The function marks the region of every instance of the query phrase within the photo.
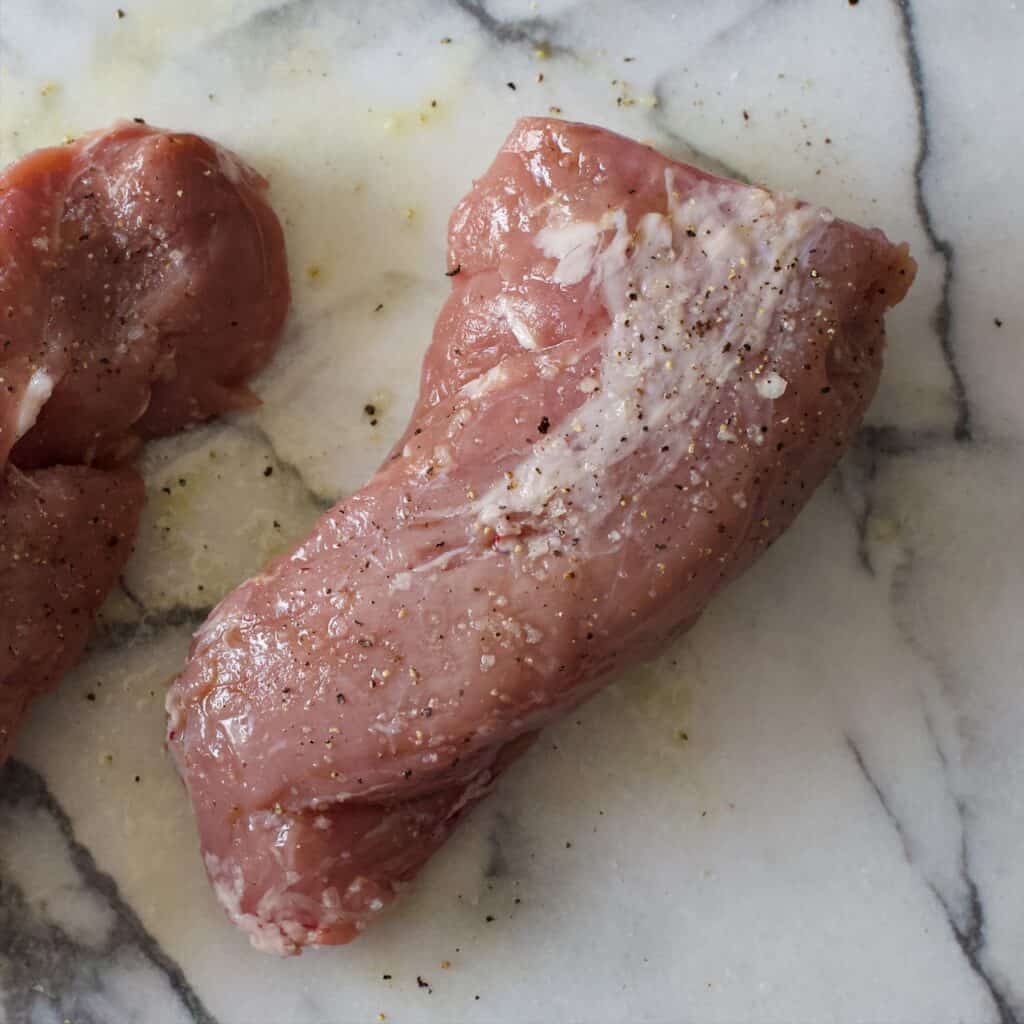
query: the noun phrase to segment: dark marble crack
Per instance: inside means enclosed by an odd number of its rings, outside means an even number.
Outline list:
[[[931,430],[914,430],[891,424],[863,425],[856,435],[855,445],[870,451],[875,457],[888,456],[900,456],[948,444],[948,433]]]
[[[343,496],[322,494],[306,480],[298,466],[284,458],[278,451],[270,434],[263,426],[251,419],[241,422],[233,422],[232,427],[263,444],[268,448],[277,466],[300,485],[319,510],[325,511],[336,503]]]
[[[879,427],[865,426],[859,431],[835,474],[836,485],[840,497],[849,510],[854,522],[857,562],[873,578],[877,573],[872,557],[869,530],[875,507],[874,487],[883,458],[902,454],[920,447],[919,441],[897,427],[887,426]]]
[[[509,867],[507,859],[502,848],[499,830],[493,827],[489,832],[487,837],[488,843],[488,855],[484,870],[484,878],[490,881],[508,875]]]
[[[118,585],[125,596],[134,607],[141,617],[145,615],[147,610],[143,601],[134,592],[128,583],[123,573],[119,578]]]
[[[908,617],[908,612],[918,606],[911,591],[915,570],[916,550],[908,544],[904,544],[902,558],[893,570],[889,590],[889,602],[893,612],[893,621],[903,641],[911,651],[927,664],[945,691],[949,692],[954,689],[958,680],[954,672],[922,642],[915,632],[914,624]]]
[[[668,141],[668,155],[675,159],[692,164],[710,173],[749,184],[751,180],[744,172],[696,146],[676,130],[671,124],[667,109],[668,103],[662,82],[659,78],[653,83],[652,94],[655,102],[650,115],[650,120],[658,132]]]
[[[176,605],[157,611],[145,610],[139,619],[125,622],[99,623],[88,647],[90,653],[123,647],[130,644],[151,642],[162,630],[184,626],[196,629],[206,620],[215,605],[209,604],[201,606]]]
[[[23,806],[41,811],[53,821],[66,845],[69,857],[84,887],[102,898],[115,921],[105,940],[97,948],[77,942],[58,925],[38,920],[18,886],[0,876],[0,998],[9,1021],[29,1020],[31,1006],[45,998],[61,1020],[73,1020],[78,1024],[112,1024],[95,1017],[81,1000],[89,991],[89,981],[100,986],[102,969],[118,956],[133,953],[161,974],[195,1024],[218,1024],[191,986],[181,968],[161,947],[120,892],[113,878],[99,869],[90,851],[76,839],[71,821],[38,772],[21,762],[10,758],[0,771],[0,807],[16,815]]]
[[[985,917],[979,890],[970,870],[967,825],[969,810],[964,799],[954,792],[948,760],[927,707],[923,705],[922,712],[926,728],[941,765],[947,789],[952,799],[960,830],[959,871],[966,898],[956,921],[957,911],[948,900],[943,900],[934,886],[930,886],[946,910],[956,939],[972,966],[983,950],[985,943],[984,931]],[[903,560],[894,570],[890,587],[890,603],[894,611],[894,622],[905,644],[930,667],[937,680],[946,688],[951,684],[949,669],[923,645],[899,609],[914,606],[910,591],[915,565],[915,550],[905,546]],[[1024,1007],[1019,1005],[1014,1009],[1007,1009],[1008,1016],[999,1016],[1000,1024],[1024,1024]],[[1012,997],[999,990],[1005,1006],[1010,1007]]]
[[[931,319],[951,381],[951,386],[956,412],[953,434],[958,442],[970,442],[973,438],[972,412],[964,380],[957,361],[953,341],[952,293],[956,266],[956,255],[952,243],[939,235],[925,196],[924,172],[931,154],[930,120],[921,61],[916,35],[916,21],[910,0],[894,0],[900,23],[907,67],[913,94],[917,125],[918,142],[913,171],[915,206],[925,234],[931,247],[942,262],[941,294]]]
[[[857,539],[857,559],[861,567],[871,575],[875,575],[868,532],[875,507],[874,487],[884,460],[932,450],[950,444],[947,431],[927,430],[912,430],[889,424],[863,426],[858,432],[839,470],[838,483],[840,495],[853,516]]]
[[[748,37],[754,33],[765,33],[766,27],[763,23],[763,15],[777,15],[779,9],[789,4],[791,0],[760,0],[734,19],[731,23],[716,32],[701,44],[701,50],[705,52],[731,44],[740,34]]]
[[[1024,1019],[1011,1005],[1009,999],[981,961],[985,945],[985,913],[979,890],[970,871],[963,803],[956,800],[961,823],[960,871],[967,891],[967,912],[959,914],[939,888],[922,874],[921,878],[940,908],[954,938],[970,968],[986,990],[993,1004],[998,1024],[1024,1024]],[[909,838],[902,823],[892,809],[878,783],[869,770],[859,747],[850,736],[846,736],[846,742],[855,763],[899,838],[905,859],[910,865],[914,864]]]
[[[839,465],[834,477],[840,498],[850,511],[856,535],[856,552],[858,565],[872,577],[876,575],[868,532],[875,505],[873,488],[878,475],[881,454],[869,443],[864,443],[859,435],[845,457]]]
[[[251,14],[235,25],[229,27],[210,38],[206,45],[209,49],[229,47],[236,42],[242,42],[255,36],[279,37],[284,31],[294,30],[297,22],[306,17],[319,0],[280,0],[280,2]]]
[[[858,562],[864,570],[872,576],[877,575],[871,556],[868,531],[875,506],[874,499],[870,489],[871,485],[877,477],[878,467],[878,460],[873,458],[866,470],[864,500],[856,518],[857,544],[857,554]]]
[[[484,870],[484,878],[490,881],[510,875],[510,864],[506,846],[513,830],[511,821],[506,813],[499,810],[495,814],[487,834],[488,848],[488,855]]]
[[[481,29],[495,41],[502,44],[523,45],[545,50],[549,56],[573,56],[572,49],[553,41],[556,34],[552,22],[540,17],[521,18],[506,20],[499,19],[490,12],[483,0],[453,0],[454,6],[474,20]]]

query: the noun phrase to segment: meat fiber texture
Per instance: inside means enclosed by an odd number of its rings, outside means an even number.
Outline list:
[[[364,488],[323,515],[310,536],[223,600],[196,635],[187,665],[168,695],[170,746],[191,793],[209,877],[229,914],[259,948],[284,954],[353,939],[416,872],[543,726],[591,695],[621,667],[656,650],[694,622],[715,592],[779,537],[838,459],[875,391],[882,363],[884,311],[902,299],[916,271],[906,247],[784,195],[710,176],[599,128],[554,120],[519,121],[490,168],[451,215],[449,245],[452,287],[424,361],[421,396],[403,440]]]
[[[115,584],[131,550],[144,495],[139,475],[125,465],[144,439],[174,432],[228,410],[255,403],[244,382],[271,357],[290,301],[282,229],[264,197],[266,182],[227,151],[202,138],[127,122],[64,146],[36,151],[0,173],[0,760],[5,758],[30,698],[52,687],[83,652],[96,611]]]

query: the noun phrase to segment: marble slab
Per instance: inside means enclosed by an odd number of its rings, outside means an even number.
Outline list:
[[[143,460],[150,498],[137,551],[88,658],[35,712],[0,780],[0,1024],[351,1024],[358,1022],[861,1022],[1015,1024],[1024,1021],[1024,209],[1023,191],[1024,5],[1002,0],[362,0],[4,0],[0,7],[0,155],[3,161],[124,115],[212,134],[267,173],[286,226],[296,297],[285,346],[259,384],[261,409],[150,447]],[[622,679],[538,744],[466,823],[391,914],[356,944],[280,962],[253,952],[222,916],[204,880],[189,806],[162,748],[164,683],[182,662],[191,631],[219,596],[305,530],[325,504],[359,486],[399,432],[415,392],[419,361],[445,291],[446,216],[520,114],[551,112],[604,124],[709,168],[786,188],[910,242],[922,269],[911,296],[890,321],[891,348],[882,389],[855,447],[786,537],[666,656]]]

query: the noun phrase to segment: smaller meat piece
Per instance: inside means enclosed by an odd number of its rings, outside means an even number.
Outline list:
[[[122,461],[142,439],[171,433],[225,411],[255,402],[245,384],[272,356],[290,300],[283,237],[277,218],[263,196],[266,181],[227,151],[200,136],[167,132],[132,123],[84,137],[75,144],[32,153],[0,174],[0,242],[0,368],[7,388],[0,407],[0,462],[13,450],[13,463],[23,467]]]
[[[144,439],[174,432],[218,414],[256,403],[245,383],[274,353],[288,307],[289,287],[282,229],[265,197],[266,181],[223,148],[199,136],[157,130],[144,124],[124,123],[71,144],[29,154],[0,173],[0,764],[31,697],[52,687],[80,657],[97,610],[114,585],[131,549],[144,496],[135,470],[124,467]]]

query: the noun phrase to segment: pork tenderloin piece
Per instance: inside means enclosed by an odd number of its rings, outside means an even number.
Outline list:
[[[624,665],[651,654],[694,622],[715,592],[779,537],[841,455],[875,391],[882,362],[884,311],[902,299],[915,273],[907,248],[787,196],[708,175],[597,127],[529,118],[518,123],[489,169],[452,214],[449,243],[452,286],[425,359],[420,400],[402,442],[364,488],[323,515],[310,536],[223,600],[196,635],[188,663],[168,694],[169,742],[194,804],[207,871],[226,911],[259,948],[284,954],[353,939],[417,871],[541,728],[592,694]]]
[[[30,698],[50,688],[81,657],[96,612],[116,582],[132,547],[144,493],[139,475],[125,465],[145,438],[174,432],[219,413],[255,403],[245,381],[270,360],[290,301],[282,230],[265,197],[266,182],[226,150],[203,138],[127,122],[64,146],[35,151],[0,172],[0,764],[5,758]]]

